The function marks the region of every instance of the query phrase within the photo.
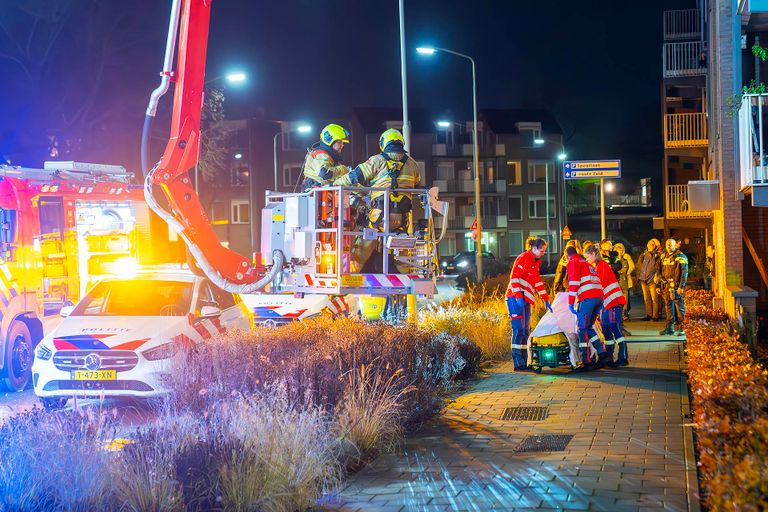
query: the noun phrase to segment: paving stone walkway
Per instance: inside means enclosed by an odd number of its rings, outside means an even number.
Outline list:
[[[448,406],[443,415],[417,434],[408,438],[399,452],[379,457],[355,476],[339,493],[324,500],[324,510],[353,511],[435,511],[590,510],[614,512],[656,510],[685,511],[698,509],[698,494],[691,439],[685,425],[689,409],[687,387],[681,371],[683,346],[680,340],[649,335],[655,325],[637,324],[628,326],[635,333],[629,346],[631,362],[629,367],[578,374],[561,369],[545,369],[541,375],[513,372],[511,363],[500,364]],[[505,408],[544,406],[545,410],[527,411],[547,415],[537,421],[502,418]],[[568,442],[562,451],[523,451],[556,447],[543,445],[548,441]],[[531,436],[560,436],[551,439]]]

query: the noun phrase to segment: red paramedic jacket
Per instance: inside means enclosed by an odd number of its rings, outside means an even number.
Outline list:
[[[519,298],[523,297],[528,304],[535,304],[535,293],[537,292],[544,301],[548,301],[549,298],[544,285],[540,277],[539,269],[541,262],[529,251],[525,251],[518,256],[515,261],[511,270],[510,279],[506,294],[507,298]]]
[[[577,254],[569,258],[566,270],[569,282],[568,297],[569,304],[574,304],[577,297],[580,301],[592,298],[603,298],[603,288],[595,269],[585,260]]]
[[[595,265],[595,269],[599,278],[601,284],[603,288],[603,308],[607,310],[613,307],[625,305],[626,301],[620,286],[610,265],[604,260],[598,259]]]

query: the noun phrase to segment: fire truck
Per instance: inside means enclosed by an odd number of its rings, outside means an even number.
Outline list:
[[[151,231],[157,233],[158,221],[150,230],[151,216],[143,197],[142,186],[131,185],[132,175],[124,167],[72,162],[45,162],[43,170],[2,165],[0,171],[0,381],[7,390],[19,391],[28,384],[36,344],[61,321],[59,313],[62,307],[75,304],[91,285],[104,276],[119,274],[141,263],[150,261],[158,247],[158,234],[150,244]]]
[[[367,294],[391,297],[420,294],[429,295],[435,292],[435,277],[438,273],[437,246],[445,233],[447,204],[437,199],[437,189],[386,190],[383,196],[383,225],[372,228],[357,224],[351,207],[354,198],[370,198],[375,189],[352,187],[324,187],[297,194],[268,193],[262,219],[261,261],[252,261],[222,245],[211,226],[187,171],[198,163],[200,144],[200,117],[203,98],[207,43],[212,2],[208,0],[173,0],[160,84],[151,94],[146,112],[142,142],[142,166],[145,177],[145,198],[148,205],[180,235],[201,271],[215,284],[225,290],[241,294],[255,293],[268,286],[297,294]],[[159,162],[150,168],[149,133],[160,99],[169,89],[174,83],[174,98],[169,139]],[[409,193],[415,205],[406,231],[391,229],[389,215],[392,197]],[[360,269],[355,266],[356,248],[367,245],[373,252],[373,261],[380,264]]]

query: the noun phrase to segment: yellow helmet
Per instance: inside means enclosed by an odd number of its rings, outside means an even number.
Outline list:
[[[349,132],[341,126],[337,124],[329,124],[322,129],[320,136],[320,141],[329,146],[332,146],[335,142],[340,141],[344,143],[349,143]]]
[[[405,142],[403,137],[401,133],[396,129],[389,129],[381,134],[379,141],[379,146],[382,153],[386,149],[389,144],[394,142],[404,146]]]

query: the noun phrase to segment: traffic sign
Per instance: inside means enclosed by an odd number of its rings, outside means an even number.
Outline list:
[[[621,160],[595,160],[593,161],[565,161],[563,164],[564,179],[612,178],[621,178]]]
[[[566,224],[561,232],[561,235],[564,240],[568,240],[572,237],[572,233]]]

